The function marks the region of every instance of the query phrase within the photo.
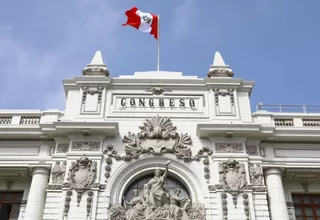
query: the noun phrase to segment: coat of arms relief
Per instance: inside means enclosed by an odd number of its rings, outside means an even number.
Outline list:
[[[140,126],[141,131],[136,134],[129,132],[128,135],[124,136],[123,141],[126,143],[125,148],[126,156],[130,158],[137,158],[143,153],[149,153],[155,155],[161,155],[164,153],[171,153],[175,154],[177,158],[187,161],[192,160],[191,156],[192,152],[189,146],[192,142],[191,140],[191,136],[186,133],[179,135],[176,131],[176,126],[173,126],[171,121],[169,118],[159,117],[159,115],[153,118],[147,119],[143,126]]]
[[[154,169],[154,177],[145,184],[143,190],[139,192],[137,189],[133,189],[132,192],[134,196],[129,202],[123,198],[123,205],[113,205],[110,210],[110,220],[143,220],[141,219],[151,220],[205,220],[205,208],[200,204],[195,204],[188,198],[182,198],[180,195],[181,191],[178,187],[173,193],[165,189],[164,184],[166,181],[170,161],[168,161],[164,173],[162,173],[160,169]]]
[[[234,207],[237,208],[238,194],[242,193],[243,202],[244,208],[244,212],[248,220],[249,218],[249,201],[247,192],[244,190],[247,190],[249,186],[247,182],[245,169],[244,164],[240,163],[233,158],[229,158],[227,162],[220,163],[219,167],[220,181],[221,187],[223,191],[221,195],[222,197],[223,212],[223,216],[225,220],[227,219],[228,212],[227,199],[227,193],[231,193]]]

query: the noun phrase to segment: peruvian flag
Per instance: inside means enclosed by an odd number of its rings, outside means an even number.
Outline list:
[[[137,7],[133,7],[132,9],[126,11],[127,21],[126,23],[121,26],[124,26],[129,25],[143,32],[147,32],[151,34],[158,40],[158,16],[154,15],[155,14],[141,12]]]

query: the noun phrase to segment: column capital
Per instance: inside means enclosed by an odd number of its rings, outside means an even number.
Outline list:
[[[42,174],[48,176],[50,172],[50,169],[46,167],[33,167],[32,170],[32,176],[34,176],[36,174]]]
[[[278,167],[268,167],[270,168],[266,168],[264,171],[265,176],[272,175],[270,174],[279,175],[281,176],[282,174],[282,169]]]

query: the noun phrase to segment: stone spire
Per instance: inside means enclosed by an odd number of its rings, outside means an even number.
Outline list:
[[[86,65],[88,66],[84,68],[82,72],[84,76],[104,76],[108,77],[109,76],[109,72],[106,66],[103,62],[102,55],[101,56],[101,51],[97,51],[94,56],[90,64]]]
[[[229,65],[226,65],[220,53],[217,51],[215,54],[213,62],[214,63],[210,66],[209,71],[207,75],[209,78],[216,77],[233,77],[234,73],[233,74],[232,69],[229,68]]]

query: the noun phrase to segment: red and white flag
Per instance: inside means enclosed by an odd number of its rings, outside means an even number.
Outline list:
[[[124,26],[129,25],[143,32],[147,32],[154,36],[158,41],[158,16],[154,15],[155,14],[141,12],[137,7],[133,7],[132,9],[126,11],[127,21],[126,23],[121,26]]]

